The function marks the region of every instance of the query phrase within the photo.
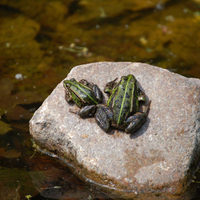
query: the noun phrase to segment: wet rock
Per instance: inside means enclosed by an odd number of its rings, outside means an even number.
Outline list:
[[[94,118],[86,119],[81,119],[76,115],[69,112],[69,109],[75,109],[76,105],[69,105],[65,100],[65,94],[62,82],[56,87],[52,93],[35,113],[30,122],[30,132],[35,140],[41,147],[58,156],[63,160],[73,165],[79,173],[78,174],[95,185],[101,190],[114,197],[119,198],[155,199],[157,196],[159,199],[190,199],[193,194],[191,189],[187,190],[192,179],[192,173],[197,167],[199,161],[200,145],[200,79],[187,78],[160,68],[140,63],[121,62],[117,63],[111,62],[101,62],[78,66],[72,69],[66,78],[86,79],[98,85],[103,90],[105,83],[123,75],[134,74],[139,82],[142,89],[151,101],[151,106],[147,121],[136,133],[129,135],[122,131],[116,130],[109,134],[102,131],[95,122]],[[105,101],[108,99],[105,94]]]

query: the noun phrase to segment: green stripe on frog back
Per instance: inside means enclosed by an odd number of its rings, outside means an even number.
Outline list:
[[[137,100],[136,98],[134,102],[136,107],[135,106],[135,110],[138,110],[139,108],[139,102],[137,97]],[[134,96],[138,96],[138,88],[138,84],[135,84],[135,90],[134,93],[136,95]],[[133,105],[134,107],[134,104]],[[134,108],[133,107],[133,109],[134,109]]]
[[[107,102],[107,106],[112,107],[114,106],[112,105],[116,102],[113,101],[113,97],[114,99],[118,90],[119,92],[119,88],[118,88],[121,82],[122,81],[119,81],[112,90],[112,92],[110,96],[110,97]],[[112,103],[111,105],[109,104]]]
[[[119,118],[118,116],[117,124],[119,124],[120,123],[121,115],[122,112],[124,107],[124,102],[126,98],[127,89],[131,78],[131,76],[129,76],[128,81],[127,79],[125,89],[122,101],[122,105],[120,109]]]
[[[133,103],[134,105],[133,101],[134,103],[135,91],[137,90],[137,86],[136,81],[132,84],[134,85],[131,87],[135,89],[132,89],[131,95],[130,100],[131,98],[131,104],[130,102],[131,107],[130,108],[130,112],[133,112],[134,107]]]
[[[113,90],[110,97],[107,102],[107,106],[112,107],[113,107],[113,103],[114,104],[113,98],[115,98],[118,88],[119,85],[121,81],[119,81],[113,89]],[[112,105],[109,104],[112,102]]]
[[[76,94],[76,92],[75,94],[72,90],[71,93],[71,94],[75,103],[77,104],[77,106],[81,108],[83,105],[84,107],[84,103]],[[76,98],[75,99],[75,97],[76,97]]]
[[[82,85],[80,87],[80,85],[76,83],[76,84],[72,82],[71,84],[75,87],[77,88],[87,96],[96,104],[98,104],[98,102],[94,100],[96,99],[93,98],[84,90],[81,88],[83,87],[91,91],[91,89],[86,86]],[[79,96],[76,92],[75,94],[79,97]]]

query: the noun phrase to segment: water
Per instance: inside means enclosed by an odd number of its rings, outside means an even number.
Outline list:
[[[59,82],[66,77],[68,73],[74,66],[85,63],[104,61],[119,61],[144,62],[161,67],[188,77],[200,78],[200,43],[199,38],[200,22],[200,2],[196,0],[176,0],[166,1],[150,0],[136,1],[131,0],[117,1],[112,0],[108,1],[73,0],[31,1],[12,1],[1,0],[0,5],[0,69],[1,73],[0,86],[0,128],[0,194],[5,199],[29,199],[31,194],[32,199],[109,199],[107,196],[93,189],[76,178],[73,173],[49,157],[33,150],[28,128],[28,123],[32,115]],[[200,179],[197,174],[194,180],[196,185]],[[194,200],[198,199],[200,195],[198,190]]]

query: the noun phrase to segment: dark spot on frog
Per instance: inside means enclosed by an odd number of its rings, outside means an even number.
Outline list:
[[[123,76],[122,79],[122,80],[126,80],[124,81],[128,80],[128,77],[127,76]]]
[[[79,91],[80,95],[84,95],[86,94],[81,91]]]
[[[127,92],[125,97],[128,98],[130,98],[130,96],[128,92]]]
[[[116,109],[115,111],[115,115],[118,115],[119,113]],[[114,112],[114,111],[113,110],[113,112]]]
[[[131,103],[127,100],[124,104],[124,106],[127,106],[127,108],[130,104]]]
[[[118,103],[119,105],[119,100],[118,99],[116,100],[115,101],[116,106]]]

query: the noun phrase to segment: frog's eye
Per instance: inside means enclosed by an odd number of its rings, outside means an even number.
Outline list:
[[[76,80],[73,78],[71,78],[70,81],[74,82]]]
[[[136,82],[136,80],[135,79],[131,79],[130,82]]]
[[[127,76],[123,76],[122,78],[123,80],[127,80],[129,78]]]

